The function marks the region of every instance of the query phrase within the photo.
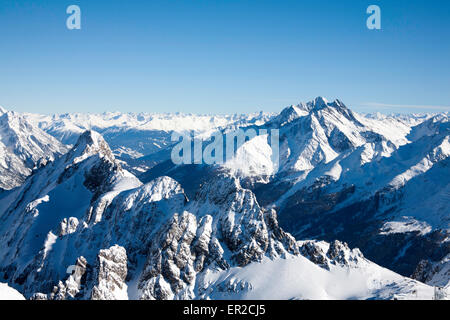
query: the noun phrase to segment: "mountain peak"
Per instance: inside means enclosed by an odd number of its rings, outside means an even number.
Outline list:
[[[0,115],[8,112],[7,111],[7,110],[2,107],[1,105],[0,108]]]
[[[301,113],[299,107],[295,106],[296,105],[291,105],[282,110],[282,111],[280,114],[281,117],[287,121],[297,118],[300,114]]]
[[[70,153],[76,158],[76,163],[92,155],[98,153],[101,157],[105,157],[113,163],[115,159],[111,150],[108,144],[100,134],[92,130],[88,130],[81,134],[73,148]]]
[[[328,100],[321,96],[317,97],[311,101],[307,102],[305,106],[304,104],[304,108],[310,112],[312,111],[316,111],[321,110],[327,107],[331,106],[335,106],[339,105],[337,103],[338,100],[333,101],[335,102],[330,103]]]
[[[301,104],[302,107],[309,112],[319,111],[328,108],[332,108],[345,115],[348,116],[351,112],[345,105],[341,100],[335,99],[334,101],[330,102],[326,99],[320,96],[305,104]]]
[[[300,103],[297,105],[292,105],[285,108],[281,112],[271,123],[275,123],[279,125],[283,125],[291,122],[298,118],[305,116],[315,111],[318,111],[328,107],[332,107],[338,109],[347,109],[341,101],[337,99],[332,102],[328,102],[326,98],[320,96],[306,103]]]
[[[100,134],[95,131],[91,130],[88,130],[81,134],[76,144],[77,145],[97,145],[102,143],[105,142],[103,138]]]
[[[328,100],[321,96],[317,97],[313,100],[313,105],[318,108],[324,107],[328,105]]]

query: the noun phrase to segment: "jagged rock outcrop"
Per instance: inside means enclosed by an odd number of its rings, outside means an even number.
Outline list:
[[[126,250],[122,247],[116,245],[106,249],[100,250],[97,256],[97,260],[94,266],[88,265],[87,260],[83,257],[78,258],[75,265],[69,267],[67,271],[71,273],[65,281],[61,281],[55,286],[50,294],[36,293],[30,298],[34,300],[67,300],[80,299],[103,300],[127,300],[128,298],[126,281],[128,260],[127,259]]]
[[[42,293],[36,293],[31,296],[30,300],[70,300],[82,297],[83,290],[85,289],[87,275],[90,273],[91,268],[84,257],[77,258],[76,265],[70,266],[66,270],[69,274],[68,278],[64,281],[59,281],[57,285],[53,287],[52,292],[48,294]]]
[[[141,299],[165,299],[169,298],[190,299],[195,297],[194,289],[196,284],[198,274],[207,270],[225,270],[234,265],[245,266],[252,262],[259,261],[265,256],[273,258],[293,254],[298,254],[298,248],[293,238],[279,227],[276,221],[276,215],[274,211],[266,212],[260,208],[254,195],[248,190],[243,189],[236,179],[226,175],[222,175],[202,187],[192,203],[189,203],[183,213],[174,215],[172,219],[162,227],[150,249],[146,264],[140,280],[139,288],[143,293]]]
[[[97,263],[94,270],[95,270],[91,295],[91,300],[127,300],[128,298],[126,281],[127,273],[127,259],[126,250],[122,247],[116,245],[108,249],[99,250]]]
[[[54,288],[52,292],[49,296],[49,300],[60,300],[75,299],[84,288],[86,284],[86,279],[87,275],[90,271],[90,267],[84,257],[77,258],[76,265],[68,267],[67,271],[71,273],[67,280],[63,282],[61,281]]]
[[[299,249],[301,254],[317,265],[329,271],[331,266],[335,266],[353,268],[360,266],[362,262],[367,262],[360,250],[356,248],[350,249],[347,243],[336,240],[330,243],[310,240],[311,241],[299,241]]]
[[[428,260],[422,260],[420,261],[411,277],[412,278],[417,280],[434,286],[446,288],[450,294],[450,254],[440,261],[436,262],[432,262]]]
[[[301,254],[312,262],[316,264],[325,269],[329,270],[328,260],[326,254],[321,247],[314,242],[312,241],[307,241],[301,245],[300,248],[300,252]]]
[[[360,259],[363,259],[363,256],[360,250],[356,248],[354,249],[350,249],[347,243],[336,240],[333,242],[331,242],[329,248],[327,252],[327,256],[333,264],[337,264],[349,266],[356,265]]]
[[[267,212],[259,206],[255,196],[250,190],[241,187],[238,179],[224,174],[217,177],[216,180],[210,182],[201,189],[195,199],[193,207],[201,213],[210,213],[218,222],[217,228],[220,233],[218,237],[221,239],[232,252],[232,259],[239,265],[244,266],[250,262],[259,260],[266,254],[272,257],[284,255],[286,253],[298,253],[294,238],[288,234],[283,232],[276,221],[276,216],[274,211]]]

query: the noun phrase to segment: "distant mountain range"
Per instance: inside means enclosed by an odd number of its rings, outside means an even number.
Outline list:
[[[0,208],[0,280],[30,299],[419,299],[433,299],[435,285],[450,291],[449,246],[450,192],[450,131],[448,113],[420,115],[364,115],[353,112],[338,100],[331,102],[319,97],[310,102],[288,107],[276,114],[213,116],[120,113],[47,115],[21,114],[0,109]],[[175,165],[170,158],[172,132],[191,133],[207,138],[216,132],[224,133],[239,129],[279,129],[279,165],[272,164],[268,136],[259,136],[244,143],[231,159],[220,165]]]

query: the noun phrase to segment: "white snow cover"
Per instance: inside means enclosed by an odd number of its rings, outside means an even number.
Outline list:
[[[357,267],[350,267],[332,266],[329,271],[318,266],[302,256],[291,256],[285,259],[278,258],[273,260],[266,258],[261,262],[254,262],[243,268],[235,267],[225,271],[208,273],[204,279],[212,290],[208,297],[212,299],[269,299],[280,300],[303,299],[326,300],[369,299],[413,299],[432,300],[434,293],[433,288],[410,279],[401,276],[366,260],[359,262]],[[234,291],[223,290],[227,288],[235,288]]]
[[[32,171],[36,167],[54,159],[68,150],[63,144],[53,137],[43,131],[36,126],[28,122],[22,114],[2,109],[0,113],[0,188],[8,190],[13,188],[19,186]]]
[[[87,130],[93,129],[99,131],[109,130],[129,129],[145,131],[186,132],[194,131],[198,134],[209,134],[221,128],[232,126],[240,126],[250,124],[261,125],[271,117],[271,114],[259,113],[236,115],[203,115],[183,114],[179,113],[173,114],[135,113],[108,112],[100,114],[88,114],[78,113],[55,115],[24,114],[26,118],[46,131],[62,140],[67,137],[74,134],[78,135]]]
[[[0,283],[0,300],[25,300],[25,299],[22,294],[21,294],[17,291],[6,284],[2,283]]]
[[[272,154],[273,152],[268,142],[268,135],[260,135],[245,143],[237,150],[233,158],[225,162],[224,167],[230,169],[233,174],[252,177],[270,176],[275,173],[275,165],[272,159]]]
[[[0,218],[2,222],[0,226],[0,234],[4,242],[7,237],[13,237],[11,226],[19,227],[25,242],[20,245],[20,239],[15,239],[14,243],[22,248],[21,255],[17,255],[9,251],[10,247],[0,248],[0,255],[5,263],[9,261],[21,262],[23,267],[28,263],[41,258],[45,260],[49,252],[53,250],[59,234],[64,232],[61,225],[66,225],[67,221],[82,220],[89,211],[94,192],[98,189],[103,191],[97,201],[99,206],[105,206],[120,192],[138,187],[142,184],[136,177],[119,166],[107,144],[97,132],[88,131],[81,136],[73,149],[55,161],[37,171],[21,186],[11,191],[0,203]],[[17,211],[7,211],[11,201],[17,201],[13,208]],[[92,187],[85,183],[88,176],[92,176]],[[14,213],[24,214],[23,219],[18,219]],[[97,222],[94,211],[93,216],[93,223]]]
[[[310,183],[308,177],[317,178],[316,174],[310,175],[311,171],[330,176],[335,180],[339,179],[345,164],[347,170],[355,170],[367,163],[389,156],[399,147],[410,142],[407,137],[412,128],[406,122],[393,117],[387,117],[380,119],[363,116],[351,111],[340,101],[329,102],[321,96],[312,101],[287,108],[261,127],[280,130],[280,173],[298,173],[299,182]],[[275,164],[270,156],[272,151],[262,137],[258,136],[250,141],[240,148],[233,159],[225,163],[224,167],[229,168],[236,176],[249,177],[272,174]],[[305,184],[299,183],[299,187]]]
[[[363,115],[351,111],[338,100],[330,102],[320,97],[310,102],[288,107],[261,128],[280,130],[280,164],[277,173],[282,181],[292,183],[292,187],[273,202],[277,206],[282,207],[285,200],[294,195],[297,191],[313,186],[320,178],[328,181],[322,186],[329,188],[328,192],[339,191],[348,186],[356,186],[356,191],[346,202],[364,200],[383,190],[400,191],[403,197],[394,217],[388,217],[393,221],[400,221],[403,216],[409,216],[426,225],[421,235],[435,229],[449,229],[448,216],[450,209],[449,193],[450,189],[450,171],[446,168],[450,152],[449,120],[447,113],[425,116],[383,116]],[[273,174],[273,163],[271,157],[271,150],[266,140],[259,136],[244,144],[237,152],[234,158],[222,165],[239,178],[249,178],[260,182],[268,179],[263,177]],[[396,231],[412,232],[410,228],[389,228]]]
[[[391,234],[400,233],[413,232],[417,232],[422,235],[429,233],[433,229],[426,222],[422,222],[417,220],[412,217],[402,217],[397,221],[390,221],[385,223],[381,229],[379,234]]]

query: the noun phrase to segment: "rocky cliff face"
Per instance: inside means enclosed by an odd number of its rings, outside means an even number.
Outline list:
[[[242,189],[234,177],[222,176],[204,186],[193,201],[188,203],[182,213],[174,215],[158,232],[150,248],[144,270],[140,278],[139,290],[143,292],[142,299],[165,299],[170,298],[191,299],[196,297],[195,287],[198,275],[209,270],[219,269],[226,270],[232,266],[239,266],[244,267],[252,262],[261,261],[263,257],[274,258],[299,253],[294,239],[279,228],[277,224],[274,212],[266,212],[259,207],[253,194],[248,190]]]
[[[450,279],[450,255],[448,255],[441,260],[442,261],[433,262],[429,260],[424,260],[420,261],[411,277],[412,278],[417,280],[434,286],[441,287],[445,287],[449,292],[450,285],[448,279]]]

